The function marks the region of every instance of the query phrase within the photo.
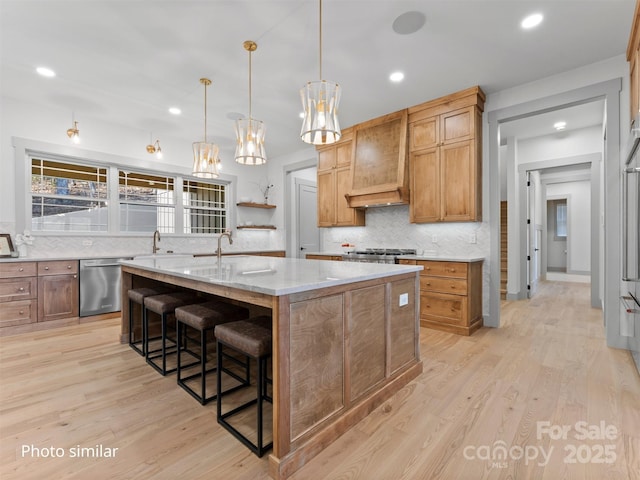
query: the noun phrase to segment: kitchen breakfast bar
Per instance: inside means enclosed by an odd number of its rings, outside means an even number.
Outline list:
[[[270,475],[277,479],[287,478],[342,434],[422,372],[419,349],[419,273],[421,266],[356,263],[250,256],[201,257],[197,258],[163,256],[159,255],[122,262],[122,298],[127,299],[127,289],[163,283],[244,305],[262,314],[266,312],[272,315],[273,337],[272,363],[273,391],[273,450],[269,458]],[[128,342],[129,316],[128,305],[122,305],[122,343]],[[215,415],[212,410],[212,429],[215,422]]]

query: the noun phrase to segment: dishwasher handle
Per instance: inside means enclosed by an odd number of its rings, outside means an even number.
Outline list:
[[[107,264],[103,263],[101,264],[84,264],[83,267],[86,268],[98,268],[102,267],[119,266],[122,264],[118,263],[109,263]]]

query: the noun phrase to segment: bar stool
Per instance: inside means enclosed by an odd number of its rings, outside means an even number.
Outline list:
[[[256,381],[257,393],[256,398],[222,414],[222,393],[217,396],[217,421],[221,425],[260,458],[265,451],[272,447],[273,442],[263,446],[263,401],[272,402],[272,398],[267,395],[267,385],[270,381],[267,377],[267,362],[272,352],[272,332],[271,327],[272,321],[270,316],[259,316],[252,319],[223,324],[215,326],[215,334],[217,341],[217,390],[221,393],[222,383],[222,373],[228,373],[223,364],[223,348],[226,347],[256,360],[258,365],[258,372]],[[250,407],[257,403],[257,443],[253,443],[237,429],[230,424],[227,419]]]
[[[217,366],[207,370],[207,336],[209,332],[213,333],[216,326],[225,323],[248,319],[250,314],[247,308],[216,300],[199,304],[181,306],[175,309],[175,315],[177,323],[177,343],[200,361],[183,366],[183,348],[179,348],[177,352],[177,384],[185,390],[203,405],[216,398],[217,394],[206,397],[206,374],[217,370]],[[200,332],[200,354],[196,355],[193,351],[189,350],[189,337],[186,333],[186,325]],[[192,389],[186,382],[200,377],[200,395]],[[200,364],[200,371],[182,378],[184,369]],[[249,362],[248,358],[244,365],[246,372],[246,379],[239,379],[244,387],[249,384]]]
[[[176,308],[182,306],[190,304],[200,303],[205,300],[199,297],[193,292],[186,292],[183,291],[151,296],[144,298],[144,307],[145,311],[143,315],[144,326],[147,336],[144,338],[146,358],[147,363],[164,376],[175,371],[177,368],[167,369],[166,364],[167,354],[175,353],[175,350],[167,351],[167,318],[174,313]],[[154,312],[160,315],[161,319],[161,348],[156,350],[150,351],[149,346],[148,310]],[[154,360],[161,357],[161,365],[156,364]],[[177,349],[178,345],[177,340],[172,347]]]
[[[168,293],[172,290],[168,287],[158,286],[159,287],[128,289],[129,309],[129,346],[140,355],[145,356],[145,340],[146,336],[145,327],[146,322],[144,317],[146,312],[144,308],[144,299],[149,296],[159,295],[164,293]],[[142,338],[139,340],[135,340],[134,325],[134,317],[133,312],[134,304],[139,304],[141,309],[140,322],[141,334]],[[137,347],[139,343],[141,347]]]

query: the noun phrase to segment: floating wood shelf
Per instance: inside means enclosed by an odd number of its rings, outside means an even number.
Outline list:
[[[277,226],[271,225],[242,225],[235,227],[238,229],[266,229],[275,230]]]
[[[246,202],[236,203],[237,206],[246,207],[256,208],[271,209],[276,208],[276,205],[264,204],[260,203]]]

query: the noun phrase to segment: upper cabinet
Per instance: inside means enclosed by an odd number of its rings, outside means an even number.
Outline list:
[[[410,207],[410,221],[414,223],[472,221],[481,221],[481,194],[482,190],[481,157],[482,147],[481,118],[484,106],[485,95],[478,86],[409,108],[409,161],[411,198]]]
[[[318,227],[347,226],[363,226],[365,222],[365,215],[362,209],[351,208],[347,201],[347,194],[351,186],[351,163],[353,132],[352,128],[342,129],[342,136],[340,141],[334,144],[317,148],[318,154],[317,187],[318,197],[317,201],[318,207]]]
[[[377,205],[400,204],[409,202],[408,168],[407,157],[407,136],[408,114],[406,109],[359,124],[355,126],[351,171],[351,186],[348,195],[348,202],[351,207],[363,207]]]
[[[637,2],[628,45],[627,50],[627,59],[630,65],[630,114],[631,128],[640,128],[640,125],[634,125],[640,115],[640,2]]]

